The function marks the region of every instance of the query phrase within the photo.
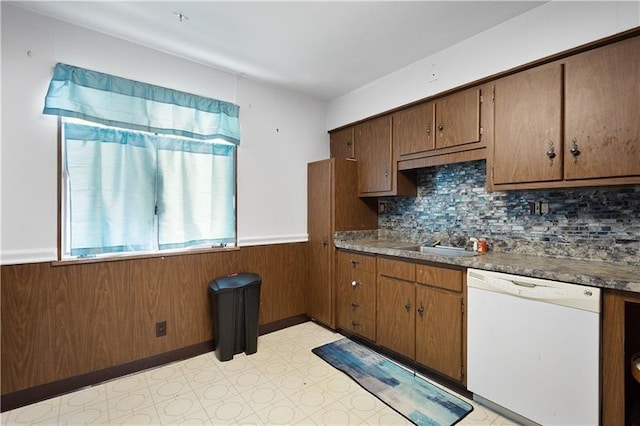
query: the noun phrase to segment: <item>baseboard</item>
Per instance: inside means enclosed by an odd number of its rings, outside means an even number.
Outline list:
[[[29,388],[0,396],[0,412],[8,411],[68,393],[82,388],[155,367],[197,356],[214,350],[214,341],[211,340],[183,348],[116,366]],[[299,315],[259,326],[259,334],[262,335],[305,322],[310,320],[306,315]]]
[[[298,315],[273,322],[268,324],[260,325],[259,328],[259,335],[263,335],[286,328],[306,322],[307,322],[311,319],[307,315],[303,314]]]

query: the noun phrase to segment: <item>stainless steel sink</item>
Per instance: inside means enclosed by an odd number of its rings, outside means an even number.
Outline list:
[[[412,251],[425,253],[430,254],[443,256],[462,257],[469,257],[478,255],[479,253],[462,248],[447,246],[437,246],[433,247],[429,246],[411,245],[413,246],[409,246],[397,247],[397,249],[402,250]]]

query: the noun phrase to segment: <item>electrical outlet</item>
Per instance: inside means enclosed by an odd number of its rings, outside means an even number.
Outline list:
[[[166,335],[166,321],[161,321],[163,322],[157,322],[156,325],[156,337],[161,337]]]
[[[389,210],[389,202],[387,201],[378,201],[378,213],[387,213]]]
[[[545,201],[543,201],[539,204],[541,205],[540,210],[540,214],[547,214],[550,212],[549,207],[549,203]]]

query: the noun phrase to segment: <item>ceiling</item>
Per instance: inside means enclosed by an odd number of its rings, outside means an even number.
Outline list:
[[[24,1],[10,3],[17,6],[233,73],[286,87],[322,100],[330,100],[364,85],[545,3],[541,1],[517,1],[329,1],[325,2],[299,1],[278,2],[266,1]]]

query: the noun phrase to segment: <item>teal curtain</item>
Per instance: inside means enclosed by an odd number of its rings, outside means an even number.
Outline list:
[[[177,135],[202,140],[221,139],[236,145],[240,143],[239,107],[234,104],[148,84],[64,64],[57,63],[45,100],[44,114],[73,117],[110,126],[161,134]]]
[[[156,177],[156,150],[152,139],[146,135],[138,133],[66,123],[64,127],[65,143],[65,165],[68,181],[70,236],[70,255],[75,256],[86,256],[107,253],[155,250],[154,221]]]
[[[235,170],[234,149],[229,146],[217,146],[195,141],[184,141],[181,143],[159,144],[157,153],[158,161],[158,194],[159,246],[160,250],[199,246],[215,246],[235,243],[235,197],[234,178]]]
[[[68,178],[70,256],[86,256],[108,253],[161,250],[201,246],[236,244],[235,207],[235,147],[229,144],[209,142],[73,123],[64,123],[65,151],[65,167]],[[157,215],[157,231],[154,222]]]

